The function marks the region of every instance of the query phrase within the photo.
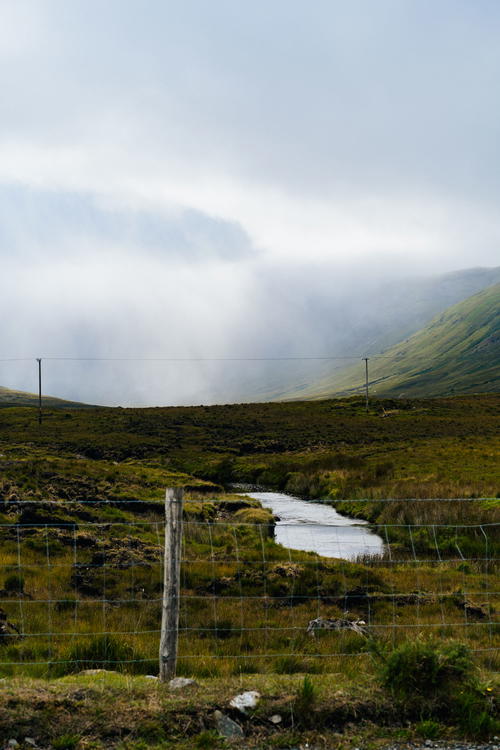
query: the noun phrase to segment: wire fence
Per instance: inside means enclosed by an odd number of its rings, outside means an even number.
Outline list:
[[[275,540],[275,523],[258,508],[218,512],[216,518],[206,518],[214,503],[201,504],[197,510],[184,514],[180,581],[177,674],[204,676],[264,672],[282,673],[336,671],[369,658],[375,644],[390,648],[405,640],[430,637],[466,642],[484,668],[498,672],[499,659],[498,582],[499,524],[430,523],[385,524],[374,529],[380,544],[375,554],[372,543],[345,537],[345,524],[303,524],[312,540],[321,535],[338,545],[338,555],[330,557],[294,547],[295,524],[279,524],[281,545]],[[61,675],[86,669],[114,669],[141,674],[157,674],[164,578],[164,522],[161,504],[144,518],[112,521],[112,512],[105,521],[87,520],[85,504],[78,504],[78,520],[59,518],[52,523],[0,523],[0,674]],[[367,528],[359,527],[368,541]]]

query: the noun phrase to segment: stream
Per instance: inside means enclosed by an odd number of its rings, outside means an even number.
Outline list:
[[[374,555],[382,553],[384,544],[381,537],[372,532],[365,521],[350,518],[342,515],[329,505],[304,500],[284,493],[265,491],[249,491],[244,494],[259,501],[263,507],[268,508],[280,519],[276,524],[275,539],[279,544],[292,549],[315,552],[323,556],[352,560],[361,555]]]

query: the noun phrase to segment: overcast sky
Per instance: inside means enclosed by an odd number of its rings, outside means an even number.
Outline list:
[[[338,298],[339,290],[374,277],[388,278],[499,264],[500,134],[500,4],[495,0],[252,0],[0,0],[0,162],[1,356],[198,356],[320,351],[324,342],[316,333],[314,299]],[[146,374],[136,372],[122,375],[119,389],[109,371],[99,387],[72,371],[51,380],[60,395],[113,402],[147,403],[208,400],[214,373]],[[31,377],[14,368],[0,374],[0,384],[30,388]]]

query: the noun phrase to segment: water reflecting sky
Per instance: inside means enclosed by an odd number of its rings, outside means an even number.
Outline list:
[[[315,552],[323,556],[350,559],[355,559],[358,555],[369,554],[373,555],[381,553],[383,549],[383,540],[369,529],[364,521],[348,518],[340,514],[332,506],[303,500],[283,493],[252,491],[246,494],[260,501],[264,507],[271,509],[281,520],[277,522],[275,537],[276,541],[288,548]]]

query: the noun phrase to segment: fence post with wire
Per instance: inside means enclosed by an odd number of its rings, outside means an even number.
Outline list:
[[[175,676],[177,655],[180,591],[180,576],[181,554],[183,502],[184,490],[180,487],[166,489],[165,502],[165,531],[164,572],[160,645],[160,657],[159,676],[161,681],[167,681]]]
[[[499,670],[498,571],[499,523],[482,515],[480,500],[435,500],[393,501],[400,522],[379,524],[374,530],[380,539],[380,548],[352,549],[343,523],[301,524],[306,549],[295,549],[293,538],[297,526],[277,521],[270,512],[241,496],[220,494],[212,497],[191,494],[184,504],[182,488],[167,489],[165,502],[147,503],[133,516],[139,501],[122,501],[123,512],[110,502],[16,502],[21,515],[4,513],[0,525],[0,671],[1,675],[60,676],[88,669],[108,669],[140,674],[158,674],[158,650],[160,646],[160,679],[167,680],[174,676],[224,676],[269,672],[284,674],[352,670],[369,663],[371,643],[386,649],[419,637],[466,643],[484,669],[494,672]],[[308,551],[319,538],[330,543],[327,554]],[[402,518],[411,506],[411,520]]]

